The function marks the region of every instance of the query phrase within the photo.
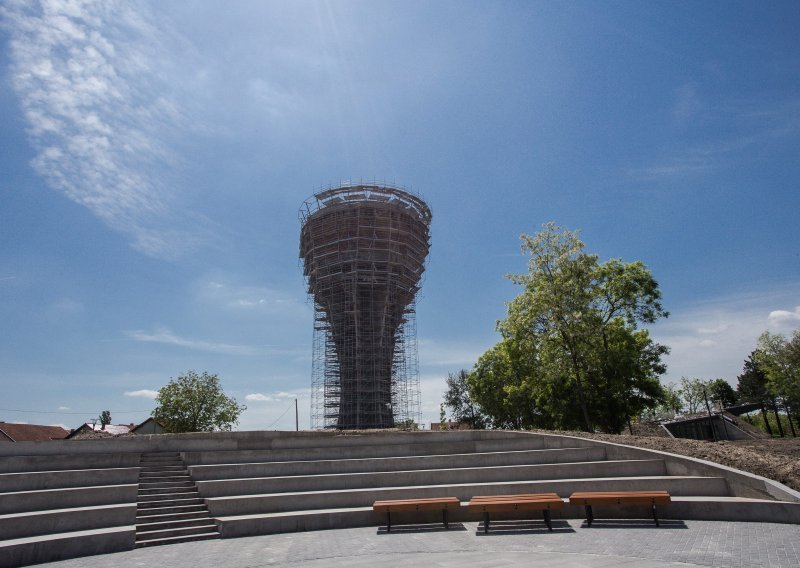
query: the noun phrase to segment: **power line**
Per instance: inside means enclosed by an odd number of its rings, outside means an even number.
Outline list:
[[[293,407],[295,403],[293,402],[273,423],[266,427],[267,430],[271,428],[273,426],[284,417],[286,413]]]

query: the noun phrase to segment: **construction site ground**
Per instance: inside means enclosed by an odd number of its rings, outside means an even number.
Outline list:
[[[707,460],[752,473],[780,482],[800,492],[800,438],[778,438],[747,441],[700,441],[689,439],[576,432],[558,432],[558,434],[570,435],[668,452]],[[550,431],[540,431],[544,433],[555,433]]]

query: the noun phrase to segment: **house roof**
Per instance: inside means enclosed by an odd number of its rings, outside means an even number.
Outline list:
[[[129,433],[133,427],[134,424],[120,425],[107,424],[104,429],[100,423],[93,424],[89,423],[84,423],[70,433],[67,437],[72,438],[76,437],[76,436],[94,432],[103,436],[116,436]]]
[[[149,417],[141,423],[130,429],[131,432],[135,432],[146,425],[150,423],[154,423],[158,426],[163,429],[164,428],[163,424],[162,424],[157,421],[152,417]]]
[[[69,435],[69,431],[59,426],[54,426],[8,423],[0,421],[0,441],[13,441],[17,442],[30,441],[43,441],[59,439],[64,439]]]

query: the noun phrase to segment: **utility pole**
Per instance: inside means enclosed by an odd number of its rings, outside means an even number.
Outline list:
[[[296,431],[299,432],[299,424],[298,405],[298,400],[299,399],[295,398],[295,404],[296,424]]]

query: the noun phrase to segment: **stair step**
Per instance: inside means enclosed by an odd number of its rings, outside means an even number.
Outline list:
[[[199,526],[181,527],[176,527],[167,529],[149,530],[139,530],[137,527],[136,537],[136,541],[139,542],[156,539],[186,536],[200,534],[205,534],[217,531],[216,525],[209,518],[205,524]]]
[[[208,532],[208,533],[156,539],[151,540],[139,541],[135,542],[135,547],[139,548],[187,542],[216,539],[222,538],[221,537],[219,532]]]
[[[137,534],[145,534],[154,531],[170,530],[204,526],[215,526],[213,520],[209,515],[193,519],[162,520],[157,522],[138,523],[138,518],[136,528]]]
[[[202,499],[200,494],[195,488],[194,490],[169,492],[163,493],[148,493],[144,494],[140,493],[137,498],[137,502],[142,504],[156,502],[178,501],[186,499]]]
[[[200,503],[200,504],[164,506],[144,507],[138,507],[137,511],[143,514],[149,515],[170,514],[175,514],[185,512],[195,512],[206,511],[208,510],[205,504]]]
[[[152,482],[148,481],[144,482],[140,480],[138,484],[140,490],[160,489],[177,488],[189,486],[193,486],[194,484],[191,478],[175,481],[164,481]]]
[[[154,523],[185,520],[206,519],[210,518],[210,515],[207,509],[203,509],[198,511],[188,512],[183,512],[160,514],[151,515],[147,514],[138,514],[136,518],[136,525],[144,525]]]
[[[160,488],[142,489],[138,489],[138,495],[142,496],[151,495],[166,495],[191,492],[197,492],[198,490],[195,485],[182,485],[184,486],[164,487]]]
[[[188,471],[184,470],[172,470],[156,472],[147,472],[139,474],[139,482],[145,481],[148,482],[158,480],[173,480],[183,478],[190,478]]]

